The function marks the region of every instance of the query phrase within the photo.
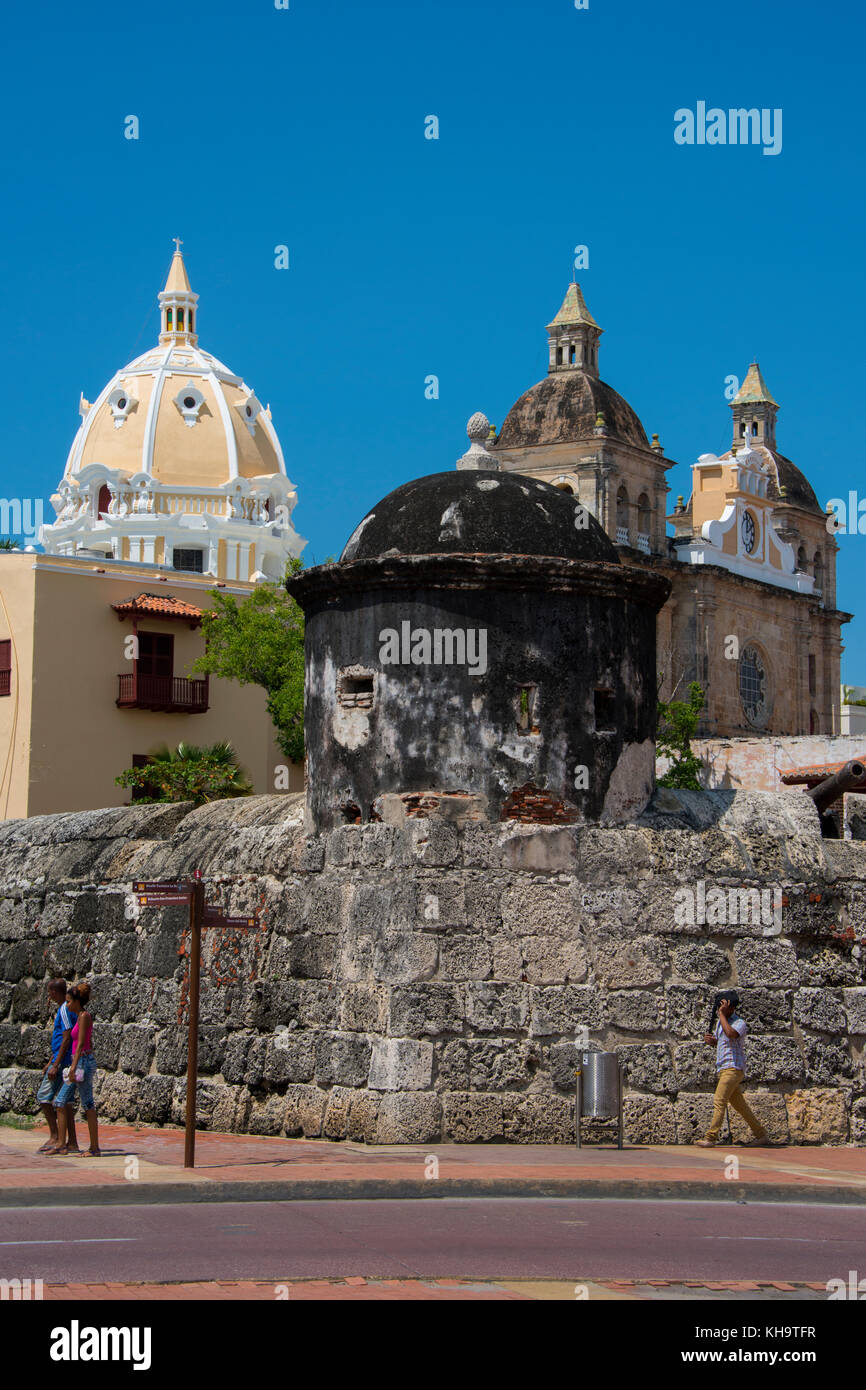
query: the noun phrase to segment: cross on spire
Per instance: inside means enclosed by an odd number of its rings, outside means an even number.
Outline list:
[[[176,247],[176,253],[180,254],[182,243],[183,245],[182,239],[176,237],[172,238],[175,243]]]

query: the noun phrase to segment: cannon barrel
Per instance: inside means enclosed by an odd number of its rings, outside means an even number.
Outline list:
[[[846,792],[859,791],[866,791],[866,764],[857,760],[851,760],[838,771],[816,786],[810,789],[808,794],[812,797],[819,813],[823,813],[830,805]]]

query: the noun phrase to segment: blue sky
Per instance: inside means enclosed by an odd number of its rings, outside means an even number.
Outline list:
[[[524,3],[356,4],[291,0],[287,12],[264,0],[117,7],[96,1],[85,8],[54,3],[5,13],[0,93],[6,214],[0,223],[4,281],[2,495],[47,496],[55,489],[77,422],[79,391],[92,399],[112,373],[157,337],[156,299],[178,234],[200,302],[200,340],[269,402],[300,501],[293,517],[312,561],[339,551],[357,521],[386,491],[411,477],[450,468],[465,446],[464,421],[478,408],[499,425],[516,397],[546,372],[545,326],[561,303],[577,243],[589,246],[591,266],[579,275],[591,310],[603,328],[600,369],[680,465],[669,475],[673,496],[690,491],[687,467],[700,453],[728,447],[730,431],[724,381],[756,356],[779,403],[778,447],[805,470],[822,502],[866,486],[860,459],[864,367],[864,184],[861,152],[864,20],[860,5],[731,1],[723,6],[595,0],[582,12],[569,0]],[[774,158],[755,147],[679,147],[673,142],[674,110],[702,101],[721,107],[783,108],[783,150]],[[866,609],[859,601],[866,537],[840,537],[839,607],[864,612],[845,632],[844,679],[866,684]],[[274,246],[289,245],[291,269],[274,270]],[[440,118],[440,140],[424,140],[424,116]],[[140,140],[123,139],[126,115],[140,117]],[[439,376],[440,399],[424,399],[427,375]]]

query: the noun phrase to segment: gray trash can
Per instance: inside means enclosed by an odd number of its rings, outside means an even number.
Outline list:
[[[616,1052],[578,1052],[576,1073],[577,1079],[576,1112],[576,1145],[581,1148],[581,1119],[616,1119],[618,1123],[618,1148],[623,1148],[622,1086],[622,1071]]]

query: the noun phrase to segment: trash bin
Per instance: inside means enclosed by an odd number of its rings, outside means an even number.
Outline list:
[[[622,1101],[622,1072],[617,1054],[610,1052],[585,1052],[578,1053],[576,1074],[577,1078],[576,1117],[576,1145],[581,1148],[581,1119],[616,1119],[618,1123],[618,1148],[623,1148]]]

